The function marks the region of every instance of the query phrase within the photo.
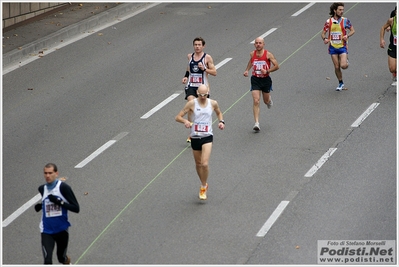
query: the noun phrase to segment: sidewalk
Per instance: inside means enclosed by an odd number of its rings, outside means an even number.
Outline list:
[[[111,21],[135,11],[140,7],[148,3],[138,3],[134,2],[120,3],[90,3],[72,3],[63,9],[56,12],[29,22],[16,28],[13,28],[3,32],[2,55],[3,53],[3,67],[17,62],[24,58],[37,54],[39,51],[67,40],[75,35],[88,31],[92,28]]]

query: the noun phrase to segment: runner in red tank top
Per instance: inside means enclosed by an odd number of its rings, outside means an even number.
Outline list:
[[[250,53],[250,58],[245,71],[243,75],[248,78],[248,72],[252,67],[251,86],[250,91],[252,92],[253,102],[253,112],[255,123],[253,129],[256,133],[260,131],[259,119],[260,109],[260,103],[261,91],[263,96],[263,100],[269,109],[272,107],[273,103],[270,94],[272,90],[272,82],[271,78],[269,74],[279,69],[279,65],[273,54],[271,52],[264,49],[264,39],[261,37],[257,37],[254,44],[256,49]]]

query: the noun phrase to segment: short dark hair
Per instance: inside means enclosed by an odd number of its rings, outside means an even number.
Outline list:
[[[53,167],[54,172],[57,172],[58,170],[57,166],[55,165],[57,164],[51,163],[47,163],[45,166],[45,168],[49,168]]]
[[[333,17],[335,13],[336,12],[333,12],[337,10],[339,6],[344,6],[344,3],[340,2],[337,2],[333,3],[330,7],[330,11],[329,15],[332,17]]]
[[[203,46],[205,46],[205,40],[201,37],[198,37],[194,38],[193,42],[193,46],[196,41],[201,41]]]

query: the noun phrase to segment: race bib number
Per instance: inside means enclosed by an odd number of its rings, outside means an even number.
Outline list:
[[[338,44],[340,44],[342,41],[342,33],[340,32],[332,32],[331,35],[331,43]]]
[[[199,87],[203,82],[202,74],[194,73],[190,75],[190,86],[195,87]]]
[[[57,205],[49,200],[50,199],[45,199],[45,214],[47,218],[50,217],[54,217],[61,216],[62,214],[62,209],[60,205]]]
[[[267,65],[265,61],[254,61],[253,65],[254,71],[257,76],[259,75],[263,75],[261,71],[263,69],[267,69]]]
[[[254,61],[253,66],[254,66],[254,70],[257,71],[259,71],[264,68],[265,65],[266,67],[266,62],[264,61]]]
[[[194,131],[197,132],[208,132],[209,126],[206,124],[194,124]]]

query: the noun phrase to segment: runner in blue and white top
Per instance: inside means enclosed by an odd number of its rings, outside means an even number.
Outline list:
[[[79,213],[80,207],[78,202],[70,186],[59,179],[58,178],[58,167],[53,163],[47,163],[44,168],[44,176],[47,183],[39,186],[38,190],[42,196],[41,203],[36,204],[34,209],[38,212],[42,210],[42,214],[40,226],[42,250],[44,259],[44,264],[52,264],[52,257],[55,244],[57,244],[57,257],[59,262],[63,264],[70,264],[70,257],[66,255],[69,237],[68,229],[71,225],[68,219],[68,210],[74,212]]]

